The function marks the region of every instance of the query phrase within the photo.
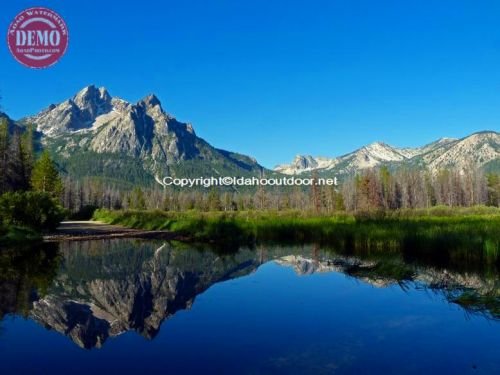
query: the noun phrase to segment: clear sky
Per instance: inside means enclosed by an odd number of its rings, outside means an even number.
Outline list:
[[[67,53],[58,64],[46,70],[32,70],[17,63],[10,55],[4,37],[0,51],[0,89],[3,110],[14,118],[37,112],[51,103],[63,101],[88,84],[107,87],[112,95],[134,102],[149,93],[156,93],[166,110],[180,120],[193,123],[196,133],[215,146],[251,155],[267,167],[291,160],[295,154],[337,156],[374,141],[383,141],[396,146],[417,146],[442,137],[461,137],[480,130],[500,130],[500,1],[414,0],[272,1],[268,0],[188,1],[109,1],[18,0],[1,2],[0,31],[6,33],[9,23],[19,11],[32,6],[48,6],[64,17],[70,31],[70,43]]]

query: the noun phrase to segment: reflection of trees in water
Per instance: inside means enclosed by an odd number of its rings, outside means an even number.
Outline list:
[[[498,269],[495,263],[481,262],[477,254],[471,258],[463,255],[473,251],[463,246],[459,255],[444,247],[439,255],[423,249],[413,251],[413,244],[408,248],[376,248],[364,246],[346,246],[330,248],[314,245],[286,246],[260,246],[256,249],[242,248],[238,251],[177,243],[125,239],[121,240],[62,242],[58,248],[41,248],[28,251],[13,251],[0,254],[0,314],[17,312],[65,335],[83,348],[99,347],[109,338],[132,329],[147,338],[155,338],[163,321],[183,309],[189,309],[197,296],[214,284],[239,277],[255,271],[261,264],[273,260],[285,266],[291,266],[300,274],[336,271],[378,287],[398,284],[403,290],[418,288],[439,294],[452,302],[459,304],[472,314],[481,314],[488,318],[498,318],[499,286]]]
[[[353,257],[359,260],[353,264],[343,264],[341,271],[353,277],[364,279],[377,285],[383,285],[395,281],[404,289],[410,282],[413,286],[417,281],[438,291],[449,301],[458,304],[471,314],[483,314],[490,318],[500,319],[500,286],[498,281],[500,272],[500,230],[497,220],[486,221],[472,216],[465,218],[458,217],[412,218],[381,218],[377,220],[369,215],[365,218],[359,216],[356,223],[348,222],[320,223],[315,227],[301,227],[300,222],[294,227],[293,223],[276,227],[269,226],[258,234],[263,239],[279,239],[293,244],[301,241],[310,243],[319,242],[323,250],[327,249],[334,257],[327,262],[343,262],[342,257]],[[316,259],[317,255],[313,253],[310,259]],[[478,283],[484,285],[478,288]]]
[[[24,316],[28,316],[33,302],[46,293],[57,274],[61,258],[56,245],[52,244],[41,244],[37,247],[27,248],[9,248],[0,250],[0,320],[7,314],[14,313]]]
[[[368,250],[366,246],[358,247],[353,246],[339,250],[332,248],[324,249],[319,256],[312,246],[310,256],[297,252],[289,251],[290,255],[281,258],[277,261],[284,265],[290,265],[294,267],[297,273],[302,274],[317,272],[341,272],[355,279],[369,283],[377,287],[385,287],[391,285],[397,285],[404,291],[413,288],[438,294],[450,302],[459,305],[469,314],[480,315],[490,319],[500,319],[500,279],[497,264],[489,262],[477,255],[472,258],[464,258],[463,255],[475,250],[462,248],[460,257],[451,250],[443,248],[439,254],[427,251],[409,252],[408,249]],[[465,259],[476,259],[469,263]],[[481,252],[476,249],[476,253]]]

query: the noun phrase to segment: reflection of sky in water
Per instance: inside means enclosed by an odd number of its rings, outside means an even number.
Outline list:
[[[149,341],[131,331],[107,340],[102,349],[82,350],[60,333],[47,330],[29,319],[7,317],[3,322],[0,340],[0,373],[69,373],[73,374],[104,373],[228,373],[268,374],[281,373],[306,374],[413,373],[500,373],[500,323],[464,313],[461,307],[447,302],[441,295],[410,286],[404,289],[397,285],[377,287],[337,272],[325,272],[298,276],[293,268],[270,262],[260,266],[255,273],[215,284],[198,296],[190,310],[181,310],[164,323],[158,337]]]

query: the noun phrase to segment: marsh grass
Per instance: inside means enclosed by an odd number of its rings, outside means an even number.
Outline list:
[[[195,241],[224,244],[228,246],[251,245],[262,243],[278,243],[283,244],[314,243],[334,248],[345,253],[358,252],[401,252],[409,260],[416,256],[421,259],[428,257],[431,262],[445,265],[451,261],[467,264],[489,263],[500,267],[500,214],[491,214],[491,210],[486,213],[477,214],[477,209],[457,215],[440,216],[431,214],[423,215],[421,211],[415,211],[410,214],[398,212],[389,215],[372,217],[368,216],[356,217],[352,215],[318,216],[307,212],[293,211],[248,211],[226,212],[200,212],[194,211],[176,212],[154,211],[119,211],[97,210],[94,215],[94,219],[109,223],[150,230],[168,230],[177,232],[190,238]]]

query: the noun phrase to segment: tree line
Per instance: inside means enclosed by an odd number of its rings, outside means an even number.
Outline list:
[[[297,187],[286,190],[280,187],[270,188],[257,188],[255,192],[246,193],[212,188],[203,190],[185,190],[164,189],[160,186],[151,189],[137,188],[130,191],[125,191],[94,178],[76,180],[66,176],[64,181],[63,205],[73,212],[89,212],[93,208],[122,209],[157,209],[169,211],[195,210],[208,211],[263,210],[283,210],[290,209],[314,211],[324,213],[403,209],[426,208],[443,205],[450,207],[468,207],[477,205],[500,206],[500,179],[498,174],[486,174],[479,170],[471,168],[467,171],[445,170],[435,174],[420,170],[399,170],[392,172],[385,166],[378,169],[366,170],[342,180],[339,187],[313,185],[307,188]]]
[[[207,211],[263,210],[284,210],[291,209],[330,213],[341,211],[359,211],[425,208],[441,205],[452,207],[481,205],[500,206],[500,178],[498,174],[487,174],[472,166],[463,170],[445,170],[434,173],[422,170],[408,169],[390,170],[386,167],[366,170],[354,175],[341,178],[339,187],[325,186],[296,187],[285,189],[280,187],[268,188],[259,187],[253,192],[242,192],[212,188],[203,190],[185,190],[164,189],[159,185],[153,188],[137,188],[130,190],[113,184],[104,179],[87,177],[75,179],[68,175],[61,178],[56,165],[46,150],[38,155],[35,151],[35,131],[32,127],[9,129],[5,118],[0,124],[0,200],[0,213],[4,218],[14,213],[5,214],[6,209],[12,211],[13,203],[33,200],[33,193],[43,194],[57,206],[63,205],[70,216],[77,218],[89,218],[95,208],[120,209],[157,209],[171,211],[194,210]],[[24,209],[35,211],[41,209],[31,202],[32,207]],[[47,201],[39,197],[39,201],[48,207]]]
[[[38,230],[54,228],[64,216],[64,210],[60,203],[60,198],[63,191],[63,184],[56,165],[51,158],[48,152],[43,152],[38,158],[35,154],[35,130],[30,125],[25,128],[16,127],[10,130],[6,119],[0,119],[0,236],[6,234],[12,226],[22,226]]]
[[[478,205],[499,206],[500,186],[498,174],[486,174],[479,169],[472,167],[465,169],[452,169],[442,170],[435,173],[419,170],[398,170],[392,173],[385,166],[376,170],[368,170],[346,181],[342,188],[342,193],[347,210],[428,208],[438,205],[442,205],[450,207],[468,207]]]

